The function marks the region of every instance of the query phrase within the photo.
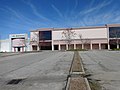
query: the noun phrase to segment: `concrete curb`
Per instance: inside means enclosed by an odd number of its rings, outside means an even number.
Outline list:
[[[70,78],[69,76],[67,83],[66,88],[65,90],[69,90]]]
[[[84,74],[85,74],[85,72],[82,61],[82,59],[79,55],[81,62],[81,67]]]
[[[88,90],[91,90],[89,83],[86,77],[85,79],[84,77],[87,87]]]
[[[72,72],[69,74],[74,75],[84,75],[86,73],[84,72]]]

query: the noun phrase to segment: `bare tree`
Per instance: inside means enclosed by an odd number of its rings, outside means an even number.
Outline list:
[[[30,40],[30,44],[34,44],[37,45],[37,49],[39,52],[40,48],[39,37],[39,32],[32,32],[31,39]]]
[[[83,34],[79,34],[78,36],[82,45],[83,45],[82,48],[83,50],[84,48],[85,43],[86,44],[90,44],[90,40],[88,39],[84,39],[82,35]]]
[[[62,37],[65,38],[66,43],[67,41],[68,46],[71,46],[71,42],[73,41],[73,36],[74,38],[76,34],[75,31],[72,31],[72,28],[69,28],[65,30],[62,32]],[[69,48],[68,47],[68,49],[69,49]]]

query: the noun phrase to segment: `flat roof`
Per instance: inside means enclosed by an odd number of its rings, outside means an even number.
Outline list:
[[[54,30],[64,30],[68,29],[72,30],[81,29],[88,29],[101,28],[114,27],[120,26],[120,24],[105,24],[105,26],[89,26],[76,28],[40,28],[35,30],[31,30],[31,32],[40,31],[44,31],[49,30],[47,31],[51,30],[49,31]]]
[[[120,26],[120,24],[106,24],[107,27],[115,27]]]

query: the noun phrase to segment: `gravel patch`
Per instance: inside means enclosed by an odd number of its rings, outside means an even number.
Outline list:
[[[69,89],[67,90],[88,90],[86,84],[85,79],[84,78],[79,76],[80,77],[72,77],[70,78],[70,82]]]

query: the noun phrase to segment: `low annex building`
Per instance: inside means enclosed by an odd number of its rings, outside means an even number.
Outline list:
[[[110,24],[112,25],[99,26],[89,27],[71,28],[46,28],[34,30],[30,32],[30,44],[32,48],[32,50],[61,50],[78,49],[82,49],[95,50],[108,49],[119,48],[120,46],[120,24]]]
[[[0,40],[0,52],[21,52],[30,51],[31,49],[30,48],[28,35],[26,34],[11,34],[10,33],[9,38],[10,39]]]
[[[27,44],[26,46],[26,41],[28,38],[27,34],[11,34],[10,36],[9,34],[10,43],[10,47],[11,51],[16,52],[22,52],[26,51],[26,48]]]

